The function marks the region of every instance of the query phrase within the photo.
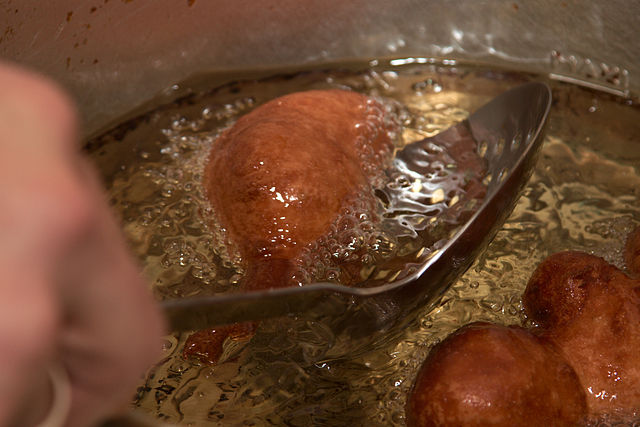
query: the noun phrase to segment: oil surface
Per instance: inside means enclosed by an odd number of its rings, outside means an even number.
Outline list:
[[[567,84],[551,82],[554,101],[544,145],[533,176],[511,216],[470,270],[446,292],[437,308],[408,316],[407,326],[373,337],[364,347],[350,347],[321,322],[289,318],[263,322],[250,344],[229,342],[222,363],[211,368],[180,358],[184,335],[168,336],[163,360],[151,372],[138,391],[134,406],[166,421],[188,425],[404,425],[404,401],[416,372],[431,346],[462,325],[478,319],[513,325],[523,322],[520,296],[531,273],[543,258],[556,251],[574,249],[594,253],[620,266],[623,238],[640,220],[640,111],[629,101]],[[545,78],[523,74],[454,65],[418,65],[365,67],[360,71],[322,71],[228,84],[215,89],[199,87],[196,95],[157,109],[88,143],[88,148],[102,172],[130,242],[140,256],[159,299],[230,291],[242,276],[239,260],[223,245],[214,228],[202,222],[207,209],[199,183],[206,150],[219,132],[243,113],[273,97],[293,91],[329,87],[347,87],[376,96],[393,99],[405,126],[400,145],[443,131],[499,93],[522,82]],[[376,253],[396,257],[400,251],[397,237],[376,232]],[[325,268],[322,273],[331,277],[332,268]]]

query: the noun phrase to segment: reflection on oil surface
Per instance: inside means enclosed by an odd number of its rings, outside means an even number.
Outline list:
[[[571,85],[551,82],[554,101],[545,142],[534,175],[510,218],[485,252],[443,298],[437,309],[409,314],[404,326],[372,336],[362,345],[341,339],[324,322],[286,318],[261,323],[257,334],[249,344],[230,342],[219,366],[203,366],[180,358],[185,335],[168,336],[164,358],[139,388],[134,405],[170,422],[197,425],[403,425],[405,397],[417,370],[432,345],[462,325],[480,319],[509,325],[523,322],[520,296],[535,266],[550,253],[566,249],[584,250],[621,265],[621,246],[625,235],[640,222],[640,112],[631,102]],[[395,99],[404,122],[403,142],[437,134],[504,90],[537,76],[464,66],[416,65],[368,68],[363,63],[361,72],[341,71],[316,72],[230,84],[212,91],[205,87],[200,94],[157,109],[89,143],[88,148],[102,172],[130,242],[142,260],[159,299],[224,292],[234,288],[242,273],[234,254],[216,242],[221,240],[202,222],[207,210],[199,184],[206,151],[218,132],[254,106],[279,95],[298,90],[346,86],[365,93]],[[390,257],[398,255],[398,241],[382,233],[377,251]]]

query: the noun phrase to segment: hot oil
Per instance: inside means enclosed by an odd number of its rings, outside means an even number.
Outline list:
[[[250,344],[231,342],[219,366],[208,367],[180,358],[184,336],[168,336],[164,358],[140,388],[134,405],[163,419],[190,425],[404,425],[404,401],[418,368],[431,346],[465,323],[482,319],[509,325],[524,322],[520,296],[535,266],[548,254],[565,249],[585,250],[621,265],[620,249],[626,233],[640,222],[640,115],[636,106],[613,96],[551,81],[554,99],[545,142],[534,174],[515,210],[488,248],[464,276],[450,288],[436,309],[412,315],[406,328],[375,336],[363,348],[337,340],[334,332],[320,321],[281,319],[262,323]],[[143,262],[159,299],[231,291],[241,276],[241,263],[204,219],[210,217],[199,183],[206,151],[219,132],[244,113],[267,100],[284,93],[315,88],[345,87],[398,101],[397,112],[405,124],[401,141],[408,142],[435,134],[458,121],[497,94],[517,84],[542,77],[474,67],[430,65],[363,67],[363,72],[343,71],[313,72],[228,84],[212,90],[201,88],[176,103],[159,108],[90,142],[89,149],[102,171],[130,241]],[[390,236],[386,240],[377,233],[378,255],[397,256],[408,240]],[[408,247],[408,254],[420,249]]]

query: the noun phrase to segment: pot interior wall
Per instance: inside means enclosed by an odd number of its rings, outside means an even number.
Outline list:
[[[620,93],[638,93],[639,84],[630,77],[640,73],[640,43],[634,33],[640,8],[623,0],[614,0],[607,3],[541,0],[528,2],[495,0],[480,2],[472,0],[452,1],[432,0],[355,0],[348,2],[337,0],[239,0],[232,2],[221,0],[104,0],[80,3],[73,0],[24,1],[0,0],[0,57],[27,65],[51,76],[67,87],[76,98],[84,120],[86,134],[91,134],[111,123],[121,115],[195,73],[241,69],[273,68],[360,58],[421,56],[470,60],[552,73],[601,84]]]

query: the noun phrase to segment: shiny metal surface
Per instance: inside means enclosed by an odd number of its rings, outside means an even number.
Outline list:
[[[475,213],[437,254],[419,267],[416,272],[401,280],[371,288],[356,288],[327,283],[317,283],[301,287],[278,289],[247,293],[166,301],[161,303],[172,330],[181,331],[200,329],[216,325],[310,312],[316,306],[337,297],[354,303],[364,308],[358,315],[362,327],[385,328],[400,314],[416,306],[434,302],[459,275],[465,271],[509,214],[531,172],[542,138],[543,129],[551,104],[551,92],[543,83],[529,83],[503,93],[479,109],[466,120],[434,137],[412,143],[396,155],[407,164],[410,170],[419,172],[421,151],[430,143],[441,145],[452,142],[469,132],[476,142],[486,144],[486,157],[490,179],[485,198]]]

